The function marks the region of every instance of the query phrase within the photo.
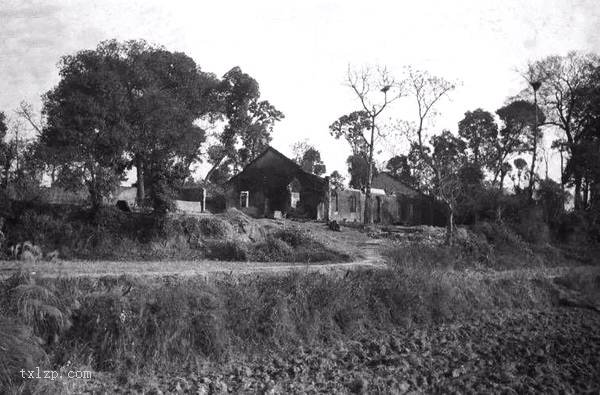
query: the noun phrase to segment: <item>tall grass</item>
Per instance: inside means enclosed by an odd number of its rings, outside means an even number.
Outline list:
[[[293,274],[271,277],[250,276],[207,281],[195,278],[142,280],[138,278],[72,279],[47,280],[55,289],[57,297],[68,299],[76,296],[80,305],[69,315],[73,325],[61,335],[60,341],[48,348],[55,364],[62,365],[68,360],[91,365],[94,369],[113,371],[166,370],[199,365],[205,360],[225,360],[241,353],[258,353],[300,345],[317,345],[343,339],[356,338],[375,331],[403,330],[418,325],[425,325],[467,318],[491,309],[544,306],[552,302],[548,282],[517,278],[506,281],[485,281],[475,277],[455,275],[444,270],[397,261],[391,270],[350,272],[344,275],[306,274]]]

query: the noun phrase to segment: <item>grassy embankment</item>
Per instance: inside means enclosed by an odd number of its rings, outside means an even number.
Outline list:
[[[54,250],[62,260],[148,261],[167,261],[171,260],[190,261],[203,259],[227,261],[284,262],[312,263],[319,262],[345,262],[351,259],[348,254],[325,247],[306,233],[294,227],[268,229],[235,209],[222,214],[197,217],[189,216],[173,216],[158,218],[148,214],[122,212],[113,207],[105,207],[95,214],[78,207],[16,203],[0,215],[6,217],[4,246],[0,246],[0,254],[7,254],[8,247],[27,241],[40,248],[45,255]]]

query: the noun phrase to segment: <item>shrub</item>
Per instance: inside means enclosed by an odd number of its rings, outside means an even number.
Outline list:
[[[217,217],[206,217],[200,218],[199,223],[199,228],[202,235],[209,238],[222,238],[229,237],[233,234],[232,226],[227,222]]]
[[[296,248],[310,241],[310,237],[308,236],[307,232],[301,230],[295,227],[291,227],[289,228],[285,228],[274,232],[272,236],[277,239],[281,240],[293,247]]]
[[[483,221],[485,222],[479,222],[472,226],[474,233],[484,236],[489,243],[493,244],[496,249],[523,249],[528,250],[529,248],[521,237],[514,231],[504,223],[492,222]]]
[[[221,241],[212,241],[207,244],[207,257],[212,259],[228,261],[244,261],[248,260],[250,254],[245,243],[237,240],[223,240]]]
[[[28,274],[17,273],[6,280],[4,284],[5,290],[5,298],[3,302],[7,306],[7,313],[19,318],[19,320],[33,329],[33,334],[42,339],[47,344],[51,344],[57,341],[60,334],[61,334],[71,326],[70,317],[70,310],[66,305],[64,300],[60,300],[50,288],[36,284]]]
[[[253,244],[250,253],[251,260],[266,262],[287,262],[293,259],[293,251],[292,247],[282,240],[276,238],[269,235],[264,242]]]
[[[550,242],[550,232],[548,223],[545,222],[542,207],[530,206],[529,209],[523,211],[519,220],[513,226],[515,232],[521,236],[526,241],[535,244],[546,244]]]

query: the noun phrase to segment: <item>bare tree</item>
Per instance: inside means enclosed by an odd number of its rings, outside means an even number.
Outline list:
[[[455,88],[454,84],[442,78],[430,75],[429,73],[408,68],[407,87],[409,95],[414,99],[417,110],[417,121],[408,130],[409,138],[416,147],[420,161],[429,169],[434,179],[432,184],[427,188],[431,193],[445,204],[448,212],[446,242],[452,245],[453,233],[453,219],[457,198],[460,192],[460,186],[455,175],[445,169],[446,163],[442,161],[436,161],[424,142],[427,125],[436,115],[435,106]]]
[[[384,67],[377,67],[373,70],[367,66],[359,70],[353,69],[348,66],[346,86],[350,87],[360,102],[362,109],[339,118],[330,128],[331,133],[337,138],[344,136],[353,147],[353,151],[365,151],[368,163],[368,173],[365,192],[364,223],[368,224],[373,223],[371,188],[374,166],[374,154],[376,139],[376,132],[379,137],[384,136],[379,121],[379,117],[390,104],[404,95],[404,83],[396,81]]]

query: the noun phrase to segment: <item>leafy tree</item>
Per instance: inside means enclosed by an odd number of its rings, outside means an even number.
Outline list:
[[[388,73],[386,69],[379,69],[375,77],[369,69],[364,69],[358,72],[352,70],[349,66],[347,74],[347,84],[360,101],[362,109],[341,117],[329,127],[331,134],[337,138],[343,137],[350,143],[354,154],[351,156],[355,161],[357,157],[366,159],[367,163],[366,174],[366,179],[358,181],[353,175],[350,183],[364,181],[365,197],[364,222],[368,224],[373,222],[372,209],[371,184],[375,169],[374,160],[374,152],[376,141],[375,131],[380,137],[382,133],[381,128],[377,123],[380,116],[388,106],[402,95],[402,89]],[[381,98],[378,102],[374,102],[373,92],[380,94]],[[349,166],[354,168],[357,163],[351,166],[349,160]]]
[[[600,66],[595,68],[591,74],[587,84],[576,93],[583,98],[574,112],[576,118],[580,120],[579,125],[581,129],[579,141],[572,149],[575,153],[568,159],[563,176],[574,179],[577,173],[582,179],[582,186],[581,209],[599,209],[600,197]],[[557,142],[558,148],[562,148],[561,143]]]
[[[550,179],[545,179],[540,181],[539,187],[536,191],[536,200],[541,203],[544,213],[546,224],[552,224],[557,222],[560,216],[564,211],[564,206],[568,198],[568,194],[562,189],[561,185]]]
[[[321,158],[320,152],[312,145],[307,140],[303,140],[293,144],[292,149],[294,153],[294,161],[301,166],[304,171],[320,176],[326,172],[326,167]]]
[[[398,178],[408,185],[411,186],[415,186],[416,182],[412,174],[411,167],[409,163],[409,157],[406,155],[396,155],[388,160],[386,164],[386,170],[392,175]]]
[[[458,177],[460,189],[457,199],[457,214],[461,217],[463,221],[471,220],[477,222],[480,212],[482,212],[485,204],[489,204],[490,196],[486,191],[483,183],[484,179],[484,174],[480,166],[476,163],[467,159],[458,170]],[[456,158],[460,161],[460,156]]]
[[[349,185],[352,188],[364,190],[367,184],[369,175],[369,165],[368,158],[363,155],[365,154],[358,154],[354,155],[351,155],[347,158],[348,172],[350,176]],[[376,169],[374,169],[376,176]]]
[[[47,124],[40,137],[40,142],[45,148],[45,152],[50,152],[64,163],[58,175],[58,182],[68,189],[77,189],[84,185],[88,188],[93,207],[99,207],[103,197],[108,195],[121,178],[126,167],[124,152],[127,142],[127,136],[123,132],[122,110],[127,107],[124,101],[125,93],[115,70],[115,59],[107,56],[101,51],[81,51],[75,55],[66,56],[61,59],[59,75],[61,79],[58,85],[45,95],[43,112],[47,120]]]
[[[217,93],[214,99],[217,116],[223,118],[228,123],[217,137],[217,142],[208,148],[209,162],[212,166],[206,176],[206,180],[215,181],[219,178],[227,178],[232,172],[236,173],[265,150],[270,142],[274,124],[284,118],[284,115],[266,100],[260,100],[260,94],[258,82],[238,67],[234,67],[224,75],[217,87]]]
[[[6,189],[8,185],[10,169],[15,156],[14,147],[6,141],[5,141],[8,128],[6,121],[6,117],[4,112],[0,112],[0,164],[2,171],[2,185],[3,189]]]
[[[521,152],[530,152],[533,158],[537,149],[538,142],[542,137],[540,131],[535,129],[536,121],[536,110],[538,123],[544,123],[545,117],[540,108],[533,103],[523,100],[516,99],[496,111],[504,125],[500,132],[500,137],[496,143],[495,165],[497,170],[499,169],[501,180],[501,185],[503,185],[503,178],[506,173],[502,173],[500,163],[506,168],[505,162],[508,157],[514,153]],[[530,188],[533,188],[533,181],[530,179],[535,175],[531,172],[535,167],[531,167],[530,173],[528,177],[530,181]],[[518,171],[522,172],[522,168]]]
[[[528,178],[528,176],[526,172],[525,171],[528,164],[527,163],[524,159],[519,157],[519,158],[514,159],[514,165],[517,170],[517,178],[518,180],[516,188],[521,189],[521,180],[524,178]]]
[[[320,176],[326,172],[326,167],[321,158],[319,151],[313,147],[311,147],[305,152],[303,156],[300,164],[303,170],[310,173]]]
[[[331,186],[336,190],[343,190],[344,188],[344,184],[345,178],[336,170],[334,170],[330,175],[329,177]]]
[[[197,157],[199,148],[205,138],[204,131],[195,125],[194,121],[210,110],[211,76],[201,72],[192,59],[182,53],[170,52],[161,47],[150,46],[145,41],[130,41],[123,43],[112,40],[100,43],[95,50],[87,50],[63,57],[60,64],[60,83],[44,97],[45,126],[40,137],[41,153],[54,162],[64,163],[59,172],[59,181],[67,187],[76,188],[83,183],[88,186],[94,207],[116,186],[126,167],[135,165],[138,177],[138,201],[142,202],[145,196],[145,178],[152,188],[155,180],[165,179],[158,174],[167,174],[172,171],[171,166],[180,165],[186,170]]]
[[[585,99],[585,87],[589,81],[594,69],[600,62],[596,55],[571,52],[564,56],[553,55],[535,62],[529,66],[528,74],[534,79],[541,82],[538,94],[542,108],[547,116],[546,124],[555,126],[564,132],[567,150],[572,162],[575,163],[580,161],[579,157],[580,151],[576,148],[584,138],[584,132],[577,110]],[[581,166],[572,166],[571,178],[575,187],[574,196],[575,209],[582,209],[582,193],[583,175],[580,171]]]
[[[432,190],[446,205],[447,209],[447,224],[448,228],[447,239],[447,244],[452,245],[453,241],[454,215],[455,217],[461,197],[466,193],[460,171],[467,162],[465,153],[466,149],[466,143],[461,139],[455,136],[450,132],[446,130],[439,135],[432,137],[430,143],[433,148],[431,156],[424,159],[430,163],[432,167],[435,171],[431,180]]]
[[[117,72],[121,79],[126,95],[128,107],[124,117],[128,138],[127,150],[131,156],[137,172],[138,202],[144,202],[146,179],[152,189],[155,181],[163,178],[146,172],[168,173],[172,171],[168,166],[177,166],[188,171],[192,163],[199,159],[199,148],[206,138],[205,131],[196,125],[195,121],[213,110],[213,96],[217,81],[211,74],[202,72],[193,60],[183,53],[171,52],[161,47],[152,46],[143,41],[129,41],[122,44],[112,41],[101,44],[114,56],[121,60]]]
[[[300,164],[302,160],[302,158],[304,154],[308,149],[313,147],[313,145],[307,140],[309,139],[303,139],[292,144],[291,148],[294,156],[293,160],[298,164]]]
[[[481,166],[488,165],[493,156],[494,146],[498,136],[498,127],[491,113],[490,113],[479,108],[475,110],[466,112],[464,118],[458,123],[458,132],[461,137],[467,141],[467,147],[471,150],[472,156],[471,160],[475,163]]]
[[[371,119],[366,111],[355,111],[341,117],[329,126],[330,132],[337,140],[342,137],[346,139],[350,146],[354,155],[361,154],[368,155],[369,149],[369,143],[364,134],[372,129],[371,125],[372,125]]]

